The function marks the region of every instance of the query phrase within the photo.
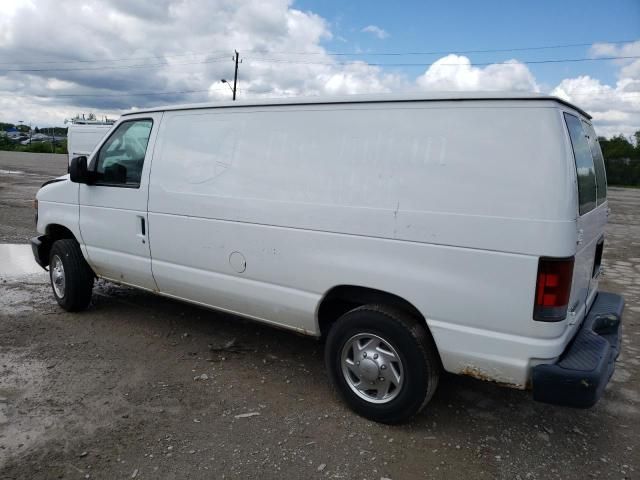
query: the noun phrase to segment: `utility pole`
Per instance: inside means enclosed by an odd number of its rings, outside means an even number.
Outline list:
[[[234,55],[231,59],[235,61],[235,68],[233,86],[232,88],[230,84],[225,78],[220,79],[221,83],[227,84],[227,86],[231,89],[232,93],[232,98],[234,102],[236,99],[237,86],[238,72],[238,65],[243,62],[239,58],[239,52],[236,50],[234,50]]]
[[[237,50],[234,50],[235,54],[235,71],[234,75],[233,94],[233,101],[237,100],[236,99],[236,89],[237,85],[238,69],[239,54]]]

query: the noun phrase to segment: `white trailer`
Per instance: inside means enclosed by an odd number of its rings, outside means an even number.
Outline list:
[[[75,156],[89,156],[93,151],[96,145],[104,138],[108,131],[112,128],[114,121],[74,121],[68,128],[67,144],[69,159],[69,164]]]

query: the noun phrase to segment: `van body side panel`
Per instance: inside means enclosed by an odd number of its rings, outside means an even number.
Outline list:
[[[537,264],[536,257],[347,235],[225,221],[150,213],[153,236],[153,272],[161,292],[310,334],[319,335],[315,314],[322,295],[338,284],[372,287],[401,296],[426,315],[446,369],[459,374],[466,369],[479,369],[506,383],[523,386],[527,380],[525,366],[531,357],[555,358],[563,349],[567,326],[565,322],[546,324],[530,321]],[[228,258],[234,251],[241,251],[246,261],[246,270],[242,273],[235,272]],[[176,231],[192,239],[182,248],[176,248]],[[526,285],[514,287],[514,279],[529,279]],[[165,252],[159,260],[157,251]]]
[[[449,107],[424,107],[347,105],[338,109],[326,106],[292,107],[272,107],[264,111],[251,109],[167,112],[159,139],[158,163],[152,173],[150,211],[172,214],[405,240],[525,254],[570,255],[575,234],[574,198],[566,194],[566,170],[561,120],[555,108],[464,107],[459,104]]]
[[[160,292],[312,334],[318,334],[316,308],[327,291],[338,285],[360,285],[393,293],[412,303],[427,319],[447,370],[460,373],[490,370],[492,379],[523,387],[531,358],[554,359],[562,350],[573,330],[566,320],[552,324],[532,321],[538,256],[573,256],[576,242],[575,199],[566,190],[571,181],[562,120],[553,101],[524,107],[515,102],[474,102],[473,106],[443,102],[426,104],[348,105],[318,105],[165,112],[159,131],[150,179],[149,222],[153,274]]]

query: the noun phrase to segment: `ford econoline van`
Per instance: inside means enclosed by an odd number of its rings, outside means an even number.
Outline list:
[[[379,422],[399,422],[419,412],[433,396],[442,371],[471,376],[518,389],[531,389],[534,399],[554,404],[586,408],[597,402],[613,372],[620,345],[623,298],[598,290],[608,211],[604,162],[589,114],[558,98],[534,94],[456,94],[270,100],[157,108],[124,114],[90,155],[73,158],[68,175],[47,183],[37,194],[37,237],[31,241],[37,263],[49,269],[54,296],[62,308],[74,312],[90,305],[93,281],[97,277],[324,339],[328,374],[343,399],[358,413]]]

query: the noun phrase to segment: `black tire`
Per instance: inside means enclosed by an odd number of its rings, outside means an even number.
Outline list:
[[[422,322],[401,310],[381,305],[365,305],[352,310],[340,317],[333,325],[327,338],[325,349],[325,361],[331,381],[348,405],[357,413],[369,419],[379,422],[392,424],[404,421],[421,411],[434,394],[439,380],[441,365],[435,344],[430,334]],[[348,373],[343,373],[343,351],[348,352],[356,351],[345,347],[356,335],[365,335],[362,341],[366,346],[366,336],[370,334],[380,337],[397,353],[402,363],[402,381],[396,391],[392,392],[384,403],[374,403],[375,399],[362,398],[370,393],[355,393],[352,381],[347,380]],[[380,368],[374,368],[381,375],[385,375]],[[359,357],[364,366],[365,358]],[[386,371],[391,372],[391,364]]]
[[[64,309],[71,312],[85,310],[89,304],[91,299],[94,280],[94,274],[84,258],[79,245],[74,239],[62,239],[54,242],[51,249],[50,254],[49,272],[53,293],[59,305]],[[59,294],[54,283],[54,278],[57,274],[55,268],[56,263],[58,258],[63,266],[64,282],[64,286],[60,289],[60,282],[58,285]]]

